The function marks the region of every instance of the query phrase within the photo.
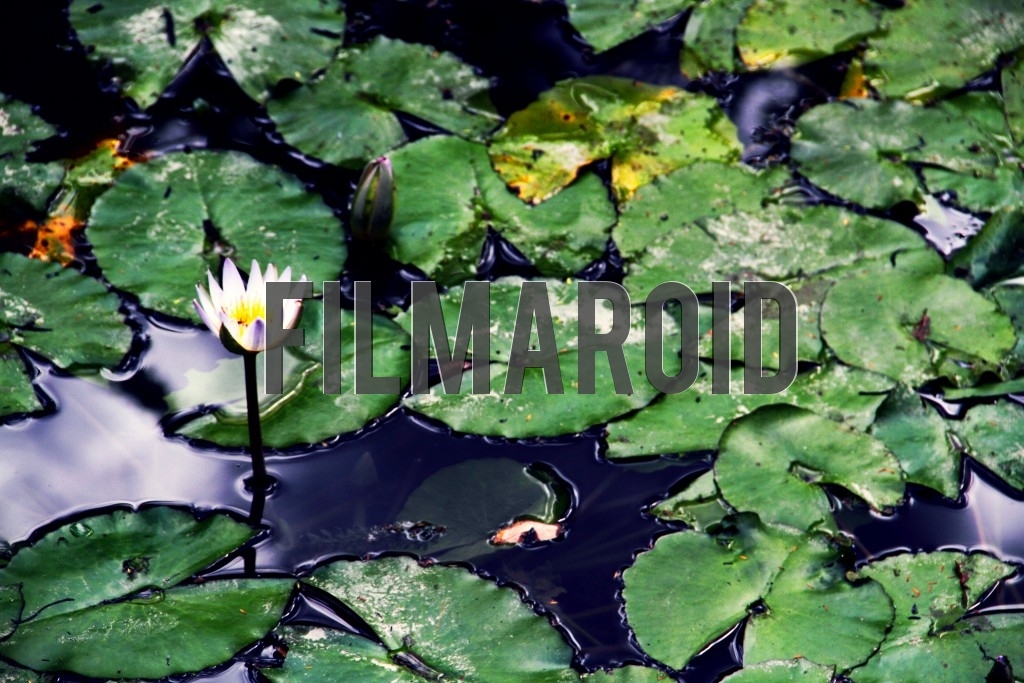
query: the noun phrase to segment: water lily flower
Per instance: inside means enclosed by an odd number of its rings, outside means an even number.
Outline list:
[[[256,353],[279,345],[282,340],[268,342],[266,330],[266,282],[291,282],[291,267],[286,268],[279,276],[275,266],[270,263],[263,274],[257,261],[253,259],[247,286],[243,280],[236,266],[229,258],[224,261],[222,284],[218,284],[212,272],[208,271],[209,291],[196,284],[198,298],[193,302],[197,312],[208,328],[217,335],[228,349],[236,353]],[[283,329],[291,329],[296,325],[301,311],[302,299],[285,299],[283,303]],[[304,274],[299,281],[307,281]]]
[[[387,239],[393,218],[395,198],[395,184],[393,168],[388,157],[381,156],[366,165],[358,182],[352,203],[350,222],[352,235],[356,240],[372,242]]]

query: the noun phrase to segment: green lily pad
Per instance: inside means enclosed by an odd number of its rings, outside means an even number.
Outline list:
[[[792,67],[852,48],[877,29],[878,12],[865,3],[851,0],[755,0],[737,26],[736,40],[742,61],[749,68],[756,69],[766,67]]]
[[[610,227],[616,220],[616,212],[599,177],[588,172],[559,195],[539,206],[529,206],[514,196],[492,169],[484,146],[448,136],[434,136],[406,146],[391,156],[398,190],[390,240],[390,253],[397,261],[414,264],[442,285],[452,285],[473,277],[488,228],[505,236],[547,276],[570,276],[604,253]]]
[[[701,218],[714,218],[724,214],[743,213],[752,214],[758,212],[774,189],[788,180],[789,176],[780,166],[760,173],[740,164],[725,164],[710,162],[699,162],[658,178],[638,191],[631,199],[620,206],[620,218],[613,232],[615,242],[623,256],[632,257],[638,255],[654,240]]]
[[[399,397],[394,394],[356,394],[354,388],[354,312],[341,309],[340,343],[340,394],[324,394],[324,356],[323,303],[306,299],[298,326],[304,329],[305,346],[283,349],[283,393],[270,395],[264,393],[263,362],[257,362],[257,381],[260,392],[260,413],[264,444],[276,448],[319,442],[336,435],[357,430],[395,405]],[[171,410],[176,412],[192,410],[199,406],[215,406],[216,410],[202,414],[178,427],[179,434],[227,446],[249,445],[243,363],[241,356],[233,356],[220,362],[215,369],[207,372],[189,371],[189,385],[167,398]],[[403,387],[408,383],[410,366],[407,335],[388,319],[374,314],[372,355],[375,376],[399,376]]]
[[[479,578],[462,568],[435,566],[422,567],[408,557],[398,557],[361,562],[336,562],[318,569],[307,581],[341,599],[363,618],[379,637],[383,647],[370,648],[363,643],[361,657],[353,654],[346,638],[343,648],[324,647],[319,636],[290,641],[289,659],[297,649],[305,664],[322,676],[329,666],[333,680],[355,676],[366,663],[355,661],[368,656],[390,662],[412,661],[425,672],[455,679],[520,682],[578,681],[578,676],[570,667],[572,651],[558,632],[520,600],[516,592]],[[350,665],[353,675],[345,675]]]
[[[949,271],[964,278],[977,289],[986,288],[1001,280],[1024,274],[1024,209],[1020,208],[1018,196],[1018,206],[1002,209],[992,215],[985,223],[980,232],[969,241],[967,245],[953,256],[949,263]]]
[[[288,651],[281,667],[261,669],[261,674],[274,683],[334,683],[343,677],[368,683],[418,683],[424,679],[415,671],[390,654],[382,645],[357,635],[321,627],[302,625],[287,625],[277,631],[287,641]]]
[[[821,666],[803,659],[791,659],[789,660],[774,660],[762,662],[748,666],[726,677],[721,681],[729,683],[789,683],[796,680],[808,683],[829,683],[833,680],[834,668]]]
[[[868,64],[877,68],[877,77],[872,80],[873,85],[886,97],[903,97],[914,100],[929,100],[962,86],[969,80],[994,67],[1000,54],[1010,52],[1024,43],[1024,17],[1016,0],[982,0],[965,4],[956,0],[941,0],[937,2],[909,2],[898,9],[884,12],[881,19],[879,35],[871,40],[872,51],[868,55]]]
[[[908,481],[929,487],[952,499],[957,498],[960,487],[961,453],[953,445],[950,439],[950,425],[933,408],[926,406],[916,392],[902,384],[893,389],[877,411],[875,420],[869,432],[897,457]]]
[[[1020,421],[1024,415],[1021,406],[1006,400],[988,405],[981,405],[971,408],[963,419],[950,426],[963,445],[964,451],[998,474],[1003,480],[1019,490],[1024,490],[1024,438],[1019,429]]]
[[[472,394],[471,369],[463,375],[460,394],[447,394],[440,383],[425,394],[414,394],[403,399],[403,404],[415,411],[444,422],[457,431],[514,438],[522,438],[575,433],[646,405],[658,393],[647,379],[645,367],[645,347],[642,312],[636,308],[631,309],[631,329],[622,349],[631,380],[632,393],[617,394],[603,353],[597,353],[594,394],[579,394],[577,282],[546,281],[549,305],[553,318],[558,363],[564,394],[549,393],[541,369],[526,368],[521,394],[505,392],[508,369],[508,357],[523,280],[508,277],[490,285],[490,394]],[[449,334],[449,348],[453,348],[457,314],[461,306],[462,288],[454,288],[444,297],[442,308]],[[678,353],[671,351],[671,343],[664,343],[662,364],[667,375],[678,371]],[[598,308],[598,331],[607,331],[600,326],[604,317],[610,328],[611,310],[602,300]],[[408,328],[411,323],[407,314],[398,321]],[[673,326],[666,319],[665,331]]]
[[[1001,111],[999,101],[988,93],[971,93],[956,100],[925,108],[898,101],[882,102],[867,100],[831,103],[813,108],[799,119],[792,143],[792,155],[803,173],[819,186],[834,194],[867,207],[888,208],[900,200],[913,200],[920,189],[913,165],[929,164],[969,176],[993,178],[997,167],[1014,153],[1003,122],[999,129],[993,130],[990,119]]]
[[[130,347],[132,334],[119,310],[120,300],[94,279],[83,276],[73,270],[10,253],[0,254],[0,373],[2,384],[0,391],[0,416],[42,409],[33,389],[28,369],[15,347],[29,349],[48,358],[60,367],[76,372],[90,372],[117,365]]]
[[[1017,342],[1010,320],[992,301],[972,290],[967,283],[944,275],[942,260],[932,251],[900,253],[893,266],[884,261],[863,265],[851,276],[839,281],[829,292],[822,308],[822,332],[826,342],[843,362],[889,376],[913,387],[938,376],[947,376],[964,383],[987,369],[996,369]]]
[[[695,7],[687,23],[683,37],[684,44],[680,59],[681,71],[691,78],[701,78],[713,72],[736,72],[742,70],[736,45],[736,28],[754,0],[705,0]]]
[[[494,168],[525,202],[540,203],[568,185],[586,164],[611,157],[613,190],[618,200],[624,200],[657,177],[698,161],[732,161],[738,159],[741,149],[733,126],[712,98],[671,87],[649,85],[621,78],[603,76],[566,80],[541,95],[537,101],[513,115],[494,136],[489,150]]]
[[[153,678],[200,669],[226,661],[243,646],[261,637],[278,621],[292,590],[292,580],[211,581],[201,585],[178,586],[182,581],[254,536],[254,529],[222,515],[211,515],[199,521],[191,514],[162,506],[135,512],[121,510],[75,522],[47,534],[32,546],[20,549],[0,572],[0,586],[20,586],[24,603],[23,616],[14,633],[0,643],[0,655],[40,671],[71,671],[88,677]]]
[[[678,670],[692,657],[749,614],[744,640],[744,662],[751,663],[802,656],[812,662],[844,668],[865,660],[882,639],[892,618],[892,607],[878,583],[856,585],[847,582],[836,552],[822,539],[762,525],[754,515],[741,515],[736,522],[713,536],[691,531],[659,537],[652,550],[641,554],[623,576],[627,620],[646,653]],[[836,637],[825,639],[809,636],[827,631]],[[763,601],[765,610],[754,608]]]
[[[686,0],[630,0],[626,2],[619,0],[571,0],[567,3],[570,21],[588,42],[598,51],[602,51],[628,40],[651,28],[655,25],[666,21],[687,9],[692,3]]]
[[[874,418],[874,412],[894,383],[882,376],[831,363],[798,375],[792,385],[780,394],[711,394],[710,368],[704,367],[694,386],[687,391],[666,396],[639,412],[624,419],[612,422],[607,426],[608,458],[615,459],[716,449],[722,434],[732,421],[764,405],[785,403],[814,411],[836,421],[848,422],[859,429],[866,430]],[[731,379],[733,391],[740,392],[744,368],[733,368]]]
[[[875,510],[897,505],[904,496],[904,482],[899,463],[881,442],[850,427],[793,406],[778,405],[763,407],[735,421],[723,434],[714,468],[717,485],[725,499],[737,510],[755,512],[765,523],[791,526],[799,530],[835,529],[829,501],[819,484],[837,484],[859,496]]]
[[[748,280],[767,280],[782,281],[877,257],[886,257],[898,250],[922,246],[921,237],[893,222],[829,206],[797,207],[786,205],[772,205],[757,213],[724,214],[687,225],[650,242],[643,253],[631,265],[623,283],[633,300],[643,300],[649,291],[662,282],[677,280],[700,292],[709,292],[713,281],[727,280],[738,284]]]
[[[6,662],[0,661],[0,683],[56,683],[56,677],[50,674],[40,674],[32,670],[14,666]]]
[[[0,94],[0,177],[3,181],[0,191],[0,207],[23,202],[36,209],[42,209],[48,197],[53,193],[63,174],[63,166],[58,163],[34,163],[26,161],[26,155],[32,148],[32,143],[53,136],[56,130],[43,119],[33,115],[28,105]]]
[[[260,100],[272,85],[285,78],[302,80],[329,63],[333,51],[340,46],[345,26],[345,14],[338,4],[321,0],[302,0],[283,6],[270,0],[247,0],[244,4],[229,0],[202,1],[192,0],[167,5],[147,0],[129,0],[98,5],[87,0],[76,0],[70,6],[70,18],[83,45],[94,47],[96,56],[113,64],[126,94],[143,107],[149,107],[171,81],[187,57],[202,39],[209,38],[234,78],[250,96]]]
[[[1021,170],[1010,165],[996,167],[989,175],[977,175],[970,173],[960,173],[936,167],[922,167],[921,172],[930,193],[951,192],[955,193],[955,203],[975,211],[993,212],[1000,209],[1018,206],[1020,196],[1024,195],[1024,174]]]
[[[722,497],[715,482],[714,472],[710,470],[694,480],[682,491],[661,501],[650,509],[650,514],[662,520],[682,521],[696,531],[704,531],[721,522],[724,517],[731,512],[730,506]]]
[[[488,98],[489,82],[449,52],[440,52],[429,46],[409,43],[380,36],[368,44],[344,49],[324,74],[285,96],[268,101],[268,112],[287,141],[306,153],[331,163],[360,169],[367,161],[396,147],[407,140],[395,112],[412,114],[462,137],[478,139],[501,123]],[[437,179],[431,173],[423,173],[429,178]]]
[[[1019,615],[980,617],[957,621],[998,579],[1013,572],[1013,567],[983,555],[951,552],[935,552],[916,555],[898,555],[869,565],[860,572],[881,583],[894,603],[895,621],[878,653],[863,666],[850,673],[859,682],[906,680],[912,674],[931,681],[950,681],[983,680],[994,663],[985,657],[983,647],[990,644],[994,651],[989,657],[1006,652],[1015,664],[1024,653],[1021,644],[1022,621]],[[990,618],[1002,622],[991,641],[984,640],[994,632]]]
[[[1024,50],[1017,54],[1015,61],[1002,69],[1001,74],[1002,89],[1006,119],[1014,140],[1019,147],[1024,147]]]
[[[296,278],[304,274],[320,290],[320,282],[338,279],[346,254],[342,227],[320,197],[306,191],[298,180],[242,154],[204,151],[163,157],[128,169],[118,179],[117,184],[96,201],[86,233],[107,279],[116,286],[138,296],[143,307],[198,322],[193,306],[196,283],[205,282],[208,269],[218,274],[221,256],[230,256],[243,267],[255,257],[264,267],[269,261],[282,270],[290,265]],[[259,211],[253,210],[253,198],[259,198]]]
[[[672,679],[667,673],[658,669],[633,665],[628,665],[622,667],[605,670],[601,670],[581,676],[581,680],[596,683],[664,683]]]

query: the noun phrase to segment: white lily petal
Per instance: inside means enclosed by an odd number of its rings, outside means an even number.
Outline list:
[[[291,281],[291,268],[289,265],[281,274],[280,281]]]
[[[302,308],[302,299],[288,299],[284,301],[283,310],[283,329],[290,329],[294,328],[301,314]]]
[[[220,317],[223,327],[235,342],[240,344],[241,332],[238,322],[232,317],[226,313],[221,312]]]
[[[278,274],[276,268],[273,264],[268,264],[264,278],[266,282],[275,282],[279,281]]]
[[[250,300],[256,299],[257,300],[265,298],[265,294],[264,279],[257,261],[253,259],[249,276],[246,292]]]
[[[197,312],[205,325],[215,334],[219,334],[221,324],[219,315],[206,291],[200,285],[196,285],[197,293],[199,298],[193,302]]]
[[[222,278],[224,293],[229,300],[244,296],[246,290],[245,285],[237,268],[231,259],[225,259],[223,267],[223,278]]]
[[[246,350],[257,352],[266,350],[266,327],[263,319],[257,318],[252,324],[248,326],[239,344]]]
[[[210,297],[213,307],[212,311],[218,311],[220,310],[223,297],[223,291],[210,270],[207,271]]]

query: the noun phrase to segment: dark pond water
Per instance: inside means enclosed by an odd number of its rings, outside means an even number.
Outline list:
[[[328,558],[402,552],[468,565],[485,576],[516,585],[537,608],[552,616],[578,651],[577,665],[589,669],[645,659],[633,643],[621,617],[619,572],[658,535],[675,529],[643,513],[646,508],[710,465],[708,456],[670,457],[633,464],[612,464],[601,457],[600,429],[574,437],[526,443],[457,435],[398,409],[357,434],[299,452],[271,454],[268,465],[278,484],[266,505],[264,520],[270,531],[253,556],[233,562],[217,571],[301,575]],[[189,370],[209,369],[227,354],[208,332],[133,313],[142,340],[132,361],[121,371],[90,380],[64,376],[39,359],[31,359],[50,408],[45,415],[0,425],[0,538],[17,544],[72,518],[112,506],[168,503],[249,513],[250,497],[242,483],[249,470],[248,456],[166,437],[161,423],[166,392],[185,384]],[[39,152],[56,158],[111,134],[123,134],[135,151],[207,147],[242,150],[300,176],[343,217],[354,174],[308,159],[279,140],[260,108],[237,89],[210,54],[200,52],[168,94],[148,112],[134,111],[118,99],[105,77],[88,66],[57,5],[30,9],[23,6],[0,9],[0,26],[17,29],[19,40],[5,41],[0,89],[38,106],[42,115],[63,127],[65,135]],[[569,33],[561,5],[528,2],[349,2],[349,41],[361,41],[379,32],[452,50],[495,79],[494,100],[503,114],[516,110],[561,77],[608,73],[685,86],[675,61],[682,22],[601,55],[593,55]],[[889,518],[836,500],[840,526],[853,536],[859,561],[901,550],[980,549],[1010,561],[1024,562],[1024,498],[969,460],[960,501],[941,500],[919,489]],[[490,522],[473,502],[482,499],[479,472],[507,473],[508,462],[552,480],[567,530],[562,540],[537,547],[494,548],[483,542],[407,533],[389,526],[402,519],[411,497],[436,474],[464,472],[448,481],[452,507],[487,530]],[[832,61],[795,74],[701,84],[717,93],[738,125],[752,161],[786,153],[769,132],[834,90],[843,66]],[[373,279],[377,294],[401,302],[412,272],[378,254],[354,252],[348,279]],[[739,661],[731,633],[712,651],[697,658],[679,679],[710,682]],[[532,274],[513,248],[496,237],[483,249],[481,275]],[[983,609],[1024,608],[1024,579],[1016,577],[986,599]],[[585,272],[592,279],[615,279],[620,272],[613,252]],[[299,619],[339,618],[311,599],[296,610]],[[214,674],[220,680],[244,680],[253,674],[241,662]],[[411,137],[432,132],[417,120],[403,121]]]

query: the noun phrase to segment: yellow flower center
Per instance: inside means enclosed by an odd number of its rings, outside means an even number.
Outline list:
[[[251,299],[242,298],[225,305],[223,310],[243,328],[252,324],[258,319],[266,319],[266,307],[264,301]]]

